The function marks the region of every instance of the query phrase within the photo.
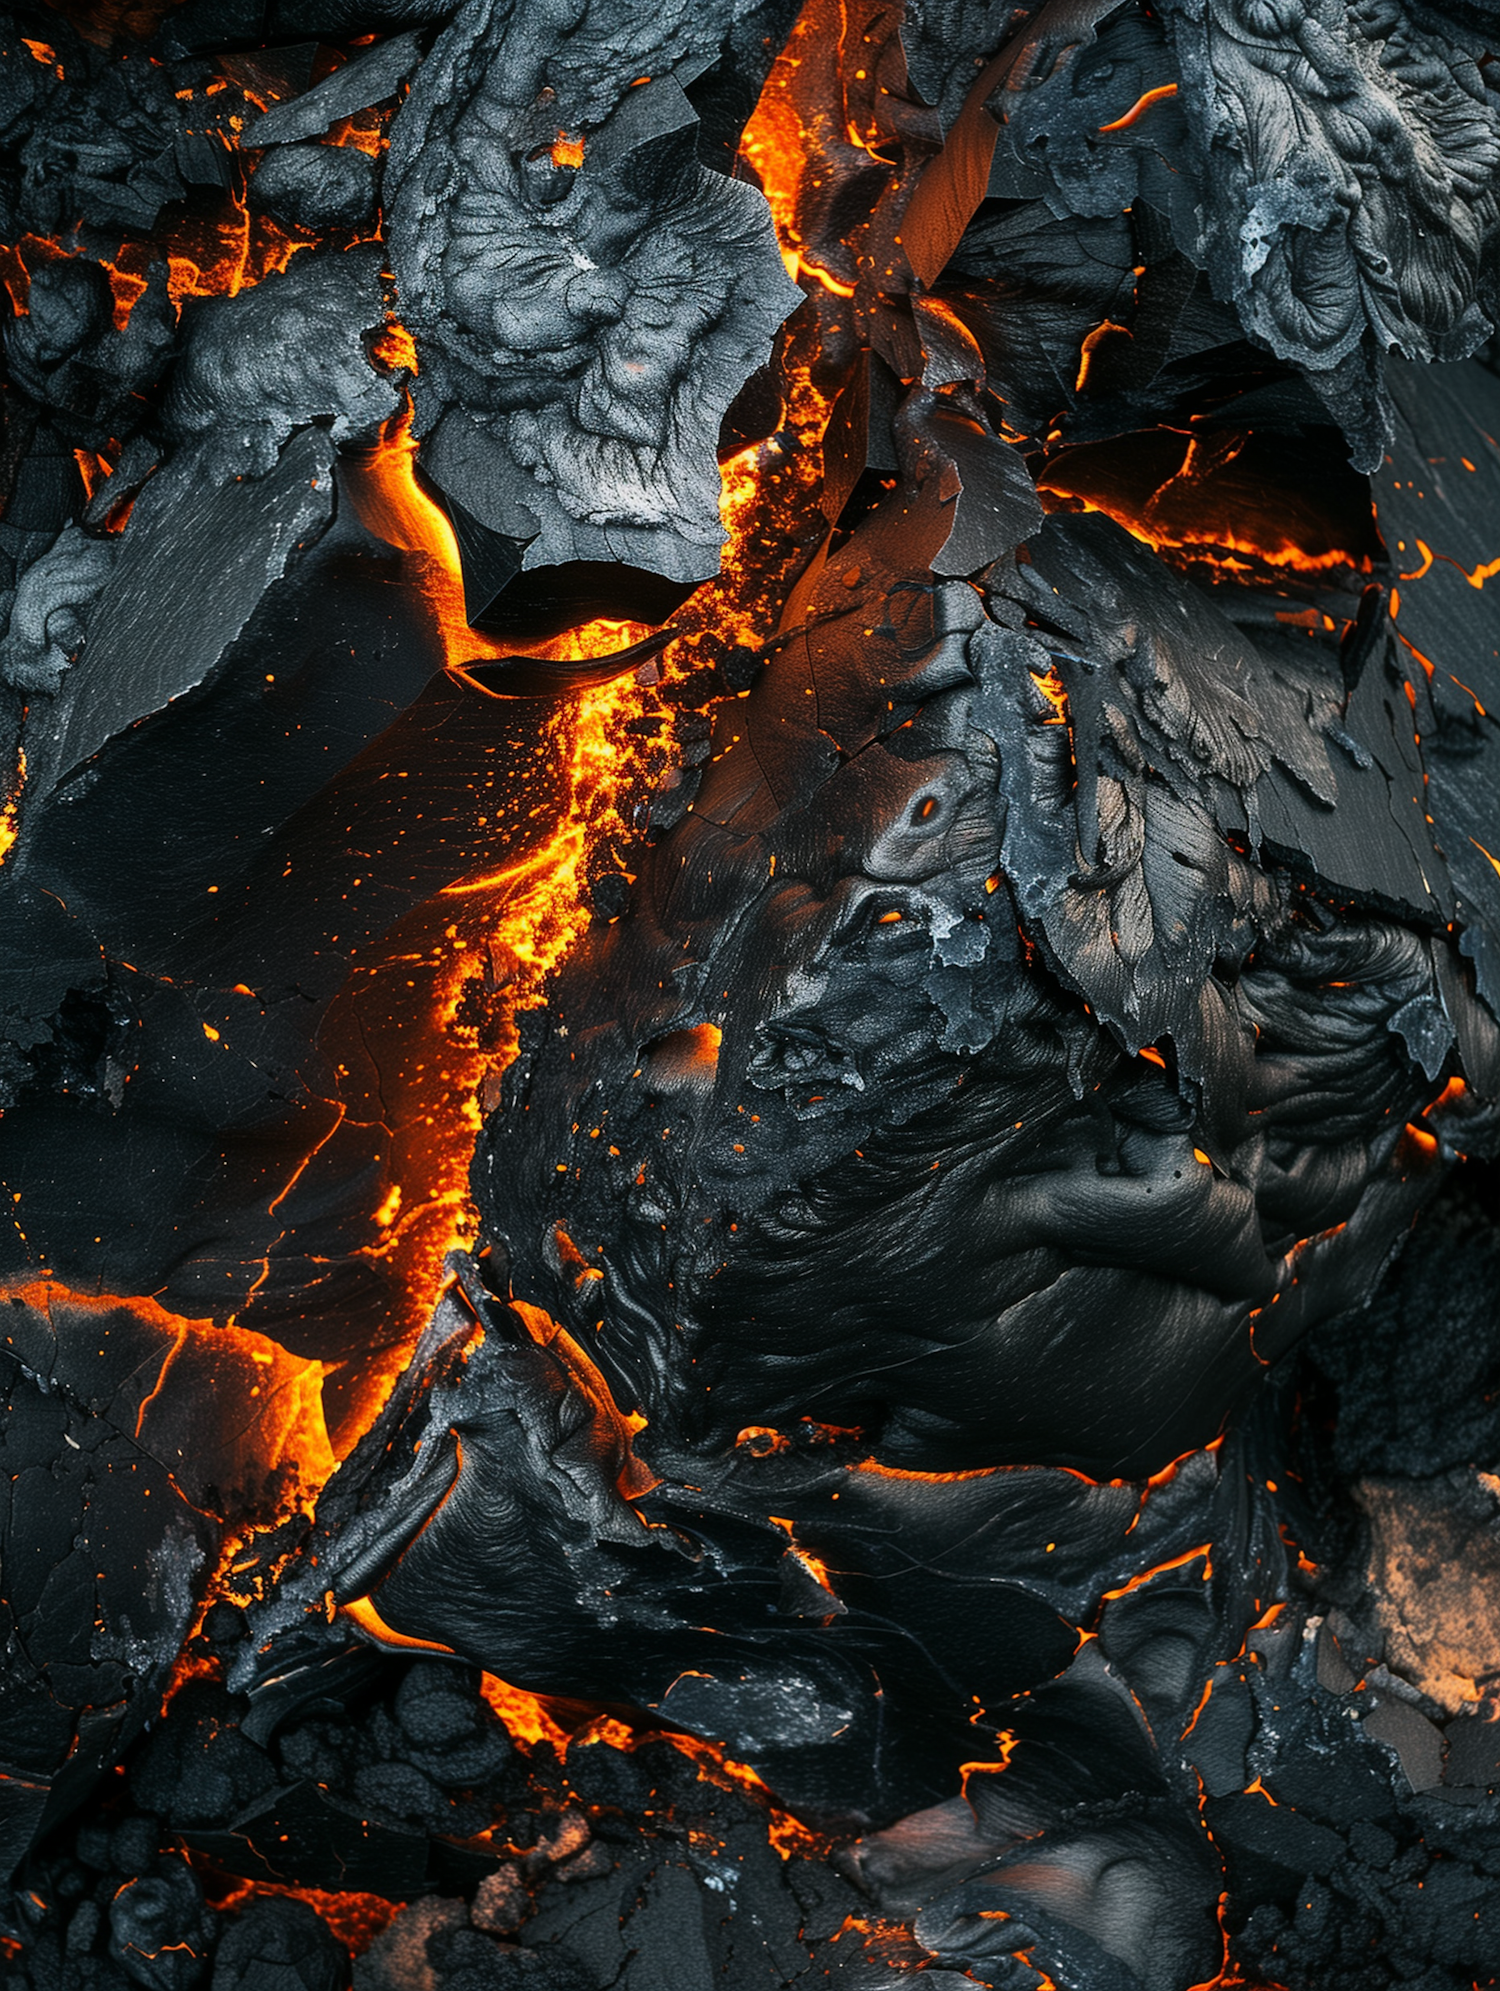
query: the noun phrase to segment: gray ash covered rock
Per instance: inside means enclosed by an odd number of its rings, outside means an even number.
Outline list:
[[[355,147],[327,145],[311,141],[277,147],[264,157],[252,177],[247,195],[251,207],[289,225],[319,233],[335,228],[356,228],[373,220],[378,208],[379,168],[374,158]]]

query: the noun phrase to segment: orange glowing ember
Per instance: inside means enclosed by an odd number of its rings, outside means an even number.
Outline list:
[[[528,1749],[547,1744],[560,1755],[565,1753],[569,1738],[568,1732],[555,1717],[551,1700],[512,1686],[488,1672],[481,1675],[481,1689],[486,1702],[500,1718],[514,1742]]]
[[[419,371],[414,339],[405,326],[393,320],[370,344],[370,355],[377,363],[393,371],[404,370],[414,375]]]
[[[168,294],[177,308],[187,298],[236,294],[285,269],[298,251],[316,245],[313,235],[285,229],[236,200],[216,215],[182,214],[157,238],[126,240],[111,259],[99,259],[111,288],[115,330],[123,331],[155,268],[165,261],[168,272]],[[59,240],[27,233],[11,244],[0,244],[0,278],[18,315],[26,312],[31,274],[45,262],[69,259],[79,253]]]

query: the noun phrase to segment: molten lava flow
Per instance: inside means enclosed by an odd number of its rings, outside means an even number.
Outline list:
[[[570,1750],[600,1744],[627,1754],[651,1743],[665,1743],[693,1764],[700,1782],[750,1798],[766,1815],[768,1839],[782,1857],[826,1857],[835,1841],[809,1828],[777,1805],[773,1793],[754,1769],[727,1756],[722,1746],[644,1718],[634,1724],[575,1701],[529,1694],[487,1674],[481,1677],[484,1697],[504,1723],[512,1740],[528,1751],[545,1745],[566,1765]]]
[[[873,167],[872,183],[888,180],[889,164],[875,149],[884,135],[871,107],[889,95],[882,89],[878,99],[869,66],[858,66],[872,38],[851,17],[845,0],[807,0],[784,47],[775,60],[740,142],[739,158],[760,184],[772,210],[783,262],[792,280],[830,301],[855,298],[858,227],[835,230],[825,227],[827,192]],[[844,267],[834,270],[811,253],[808,234],[826,236],[823,253],[836,248]]]
[[[797,73],[823,24],[815,17],[815,9],[807,8],[797,22],[785,46],[773,64],[755,111],[742,133],[739,155],[753,170],[773,211],[784,266],[794,282],[817,282],[839,296],[853,296],[854,286],[841,281],[808,259],[797,214],[810,166],[811,146],[797,104]]]
[[[626,843],[630,802],[666,765],[670,715],[662,712],[653,685],[628,677],[567,702],[487,700],[477,689],[465,693],[494,713],[497,773],[493,785],[472,798],[473,816],[454,822],[455,870],[447,887],[416,906],[355,964],[349,985],[331,1007],[327,1032],[342,1036],[379,1075],[376,1093],[340,1096],[330,1140],[358,1139],[363,1128],[380,1166],[369,1237],[358,1249],[394,1300],[377,1348],[336,1378],[337,1406],[329,1408],[336,1448],[342,1456],[377,1413],[443,1289],[447,1253],[475,1236],[467,1178],[481,1114],[495,1103],[499,1073],[515,1054],[515,1012],[537,999],[543,980],[585,922],[584,885],[595,850]],[[417,478],[409,413],[402,413],[370,455],[345,459],[342,489],[371,533],[408,556],[405,569],[438,659],[457,667],[507,655],[518,646],[473,632],[465,622],[459,553],[449,518]],[[553,658],[612,654],[647,632],[629,624],[596,622],[546,645]],[[415,357],[403,329],[394,325],[377,343],[384,363],[403,366]],[[649,708],[658,715],[647,730],[627,734],[624,724]],[[410,797],[417,812],[428,806],[414,775]],[[277,1202],[291,1210],[295,1179]],[[303,1169],[322,1165],[314,1152]]]
[[[588,922],[583,890],[592,868],[609,859],[624,870],[634,835],[633,805],[667,766],[674,714],[669,687],[674,672],[723,657],[733,645],[758,646],[771,635],[784,593],[807,557],[821,479],[821,445],[831,399],[812,379],[812,351],[780,368],[784,420],[774,435],[739,452],[723,468],[720,508],[726,539],[719,579],[701,589],[672,620],[678,636],[660,659],[669,690],[660,693],[654,666],[555,706],[530,701],[496,707],[534,742],[534,764],[548,780],[529,810],[545,827],[518,840],[520,855],[457,877],[442,891],[419,953],[431,996],[421,1023],[402,1040],[407,1068],[442,1073],[441,1109],[425,1113],[425,1136],[396,1171],[378,1212],[385,1237],[370,1252],[391,1254],[404,1287],[408,1333],[419,1332],[443,1288],[447,1250],[471,1242],[477,1225],[466,1183],[481,1112],[498,1104],[500,1076],[516,1054],[518,1012],[540,1001],[544,984]],[[466,622],[460,553],[450,518],[420,481],[409,405],[369,456],[346,463],[346,488],[364,525],[411,557],[444,662],[452,669],[518,652],[519,643],[477,633]],[[485,1693],[517,1739],[561,1746],[566,1736],[557,1705],[489,1677]],[[528,651],[561,660],[611,655],[651,632],[641,626],[600,620]],[[349,1438],[374,1415],[409,1350],[409,1340],[368,1365],[361,1413],[349,1423]],[[406,330],[394,322],[373,348],[382,364],[416,371],[418,356]],[[590,1377],[572,1345],[561,1351],[595,1403],[621,1419],[602,1377]],[[789,243],[794,187],[773,180],[771,200],[782,244]],[[625,1496],[644,1490],[628,1446],[638,1419],[624,1416]],[[724,1763],[721,1750],[692,1743],[713,1774],[760,1782]],[[473,1026],[472,995],[478,986],[500,1013],[485,1032]],[[804,1850],[796,1822],[777,1814],[782,1850]],[[379,1641],[384,1628],[366,1616],[360,1628]]]
[[[22,792],[24,788],[27,770],[26,756],[23,748],[18,752],[15,776],[8,799],[0,809],[0,863],[4,862],[6,856],[16,840],[18,832],[17,821]]]

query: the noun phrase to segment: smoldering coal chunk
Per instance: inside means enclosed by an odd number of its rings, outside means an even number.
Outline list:
[[[434,1660],[398,1668],[362,1649],[335,1645],[321,1685],[291,1703],[275,1681],[268,1702],[230,1695],[214,1682],[192,1683],[180,1691],[131,1767],[130,1794],[169,1829],[226,1871],[278,1885],[354,1890],[409,1900],[429,1888],[472,1888],[497,1865],[495,1853],[466,1844],[504,1815],[525,1786],[504,1727],[481,1696],[477,1674]],[[343,1663],[361,1657],[374,1662],[375,1673]]]
[[[356,1773],[353,1786],[354,1794],[361,1805],[427,1829],[441,1829],[450,1822],[449,1806],[435,1784],[413,1765],[406,1763],[382,1763],[369,1766]]]
[[[349,251],[311,251],[294,259],[286,270],[235,296],[210,298],[184,313],[186,350],[177,365],[162,411],[166,428],[179,442],[201,442],[204,468],[220,478],[264,475],[296,428],[325,421],[338,443],[368,438],[397,411],[396,388],[369,362],[363,336],[386,322],[380,287],[381,249],[369,244]]]
[[[219,1938],[210,1991],[343,1991],[348,1982],[348,1957],[319,1915],[303,1901],[265,1896],[252,1901]]]
[[[111,293],[104,271],[92,261],[67,258],[39,267],[28,286],[27,312],[6,328],[6,356],[16,380],[38,398],[38,373],[77,351],[100,334],[111,319]]]
[[[155,1872],[126,1882],[115,1895],[109,1910],[110,1949],[132,1981],[151,1991],[193,1991],[203,1978],[212,1931],[201,1888],[190,1866],[181,1858],[159,1859]]]
[[[531,1912],[531,1899],[516,1864],[505,1861],[495,1872],[484,1879],[476,1891],[471,1913],[473,1925],[486,1933],[503,1937],[514,1933]]]
[[[449,1667],[415,1665],[403,1680],[395,1699],[393,1711],[403,1736],[423,1754],[415,1760],[431,1759],[434,1751],[460,1751],[466,1743],[472,1748],[481,1734],[492,1734],[503,1746],[492,1764],[485,1763],[485,1771],[509,1759],[509,1745],[503,1729],[498,1723],[481,1728],[482,1705],[473,1689],[472,1676]],[[452,1759],[456,1768],[462,1757],[456,1754]],[[471,1767],[477,1772],[481,1767],[477,1760]]]
[[[869,1917],[869,1902],[825,1867],[812,1879],[810,1861],[788,1865],[767,1841],[763,1822],[730,1793],[700,1787],[673,1808],[668,1833],[653,1835],[632,1831],[606,1870],[544,1892],[521,1937],[523,1949],[551,1962],[575,1962],[599,1986],[623,1984],[639,1991],[710,1991],[716,1985],[752,1988],[834,1982],[851,1985],[895,1982],[883,1972],[865,1977],[860,1966],[876,1961],[864,1956],[858,1929],[848,1919]],[[915,1967],[927,1961],[909,1935],[887,1927],[891,1951],[904,1952],[899,1961]],[[899,1967],[897,1953],[881,1959],[894,1972]]]
[[[335,228],[358,227],[374,216],[378,202],[378,165],[373,158],[356,147],[307,142],[281,146],[269,152],[251,179],[247,198],[251,207],[285,224],[319,233]]]
[[[157,1727],[131,1769],[131,1793],[138,1803],[178,1828],[211,1825],[253,1803],[277,1782],[277,1771],[269,1756],[242,1733],[238,1722],[244,1708],[212,1681],[190,1682],[172,1701],[172,1718]]]
[[[1250,1708],[1258,1789],[1235,1788],[1207,1799],[1203,1815],[1226,1866],[1225,1912],[1235,1960],[1251,1981],[1275,1982],[1291,1991],[1396,1991],[1397,1986],[1420,1985],[1429,1991],[1462,1991],[1493,1973],[1500,1955],[1494,1876],[1499,1863],[1494,1799],[1455,1789],[1414,1790],[1396,1735],[1422,1725],[1420,1710],[1379,1684],[1380,1674],[1357,1688],[1354,1672],[1330,1653],[1327,1622],[1315,1638],[1270,1636],[1254,1663],[1238,1662],[1216,1680],[1208,1706],[1230,1685]],[[1349,1657],[1365,1666],[1365,1650],[1351,1639]]]
[[[175,341],[176,313],[169,297],[167,260],[156,260],[143,293],[134,300],[125,328],[115,329],[112,292],[104,268],[86,257],[74,256],[44,263],[30,275],[26,311],[13,319],[4,332],[5,359],[15,384],[50,414],[74,444],[96,449],[134,434],[145,415],[144,396],[162,374]]]
[[[619,1813],[622,1819],[631,1820],[645,1808],[653,1787],[651,1771],[653,1754],[661,1755],[648,1748],[627,1752],[618,1750],[601,1741],[573,1745],[568,1754],[569,1784],[582,1801],[593,1809]]]

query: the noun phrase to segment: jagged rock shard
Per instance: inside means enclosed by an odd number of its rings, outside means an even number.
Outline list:
[[[333,508],[332,443],[321,431],[307,430],[288,447],[274,470],[261,479],[226,485],[206,497],[193,473],[162,478],[158,490],[139,500],[131,537],[94,612],[97,635],[34,736],[31,784],[43,796],[130,726],[205,682],[273,581],[327,525]],[[206,617],[204,577],[216,576]]]
[[[312,89],[249,120],[242,135],[242,144],[253,148],[283,145],[320,136],[338,121],[393,96],[421,60],[421,41],[416,33],[396,35],[357,56]]]

